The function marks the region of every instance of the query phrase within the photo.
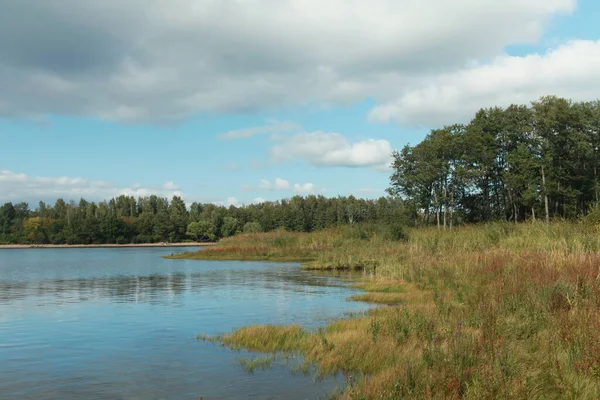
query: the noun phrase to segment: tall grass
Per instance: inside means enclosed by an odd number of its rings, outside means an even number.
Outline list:
[[[192,255],[197,258],[220,258],[292,260],[304,261],[309,268],[348,268],[369,270],[371,277],[358,284],[367,293],[355,299],[395,305],[374,310],[368,316],[335,322],[319,332],[308,332],[299,327],[246,327],[225,336],[222,341],[229,346],[264,352],[279,351],[298,352],[317,365],[324,374],[341,371],[358,377],[341,397],[350,399],[445,398],[600,399],[600,232],[597,225],[564,222],[551,224],[493,224],[464,227],[452,230],[422,229],[410,230],[407,241],[394,241],[384,232],[372,227],[348,227],[310,234],[273,233],[233,237],[213,248]]]

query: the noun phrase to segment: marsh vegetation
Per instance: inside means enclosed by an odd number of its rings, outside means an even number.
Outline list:
[[[320,374],[342,373],[352,377],[341,397],[346,399],[449,398],[583,398],[594,399],[600,397],[600,341],[596,338],[600,328],[600,229],[593,223],[558,222],[549,225],[538,223],[511,224],[499,223],[463,227],[446,231],[433,228],[410,230],[404,240],[395,240],[385,231],[372,226],[343,227],[315,233],[290,233],[284,232],[243,235],[224,240],[216,247],[182,256],[200,259],[229,259],[300,260],[310,269],[348,268],[365,270],[365,278],[356,284],[366,292],[352,299],[385,304],[363,316],[340,320],[316,331],[305,330],[300,326],[247,326],[225,335],[219,341],[231,348],[270,353],[285,352],[298,354],[317,366]]]

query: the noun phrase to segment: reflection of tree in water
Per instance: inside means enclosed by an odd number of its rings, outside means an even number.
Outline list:
[[[166,303],[182,302],[182,296],[186,291],[195,292],[212,289],[229,288],[235,290],[234,286],[241,286],[297,292],[319,292],[319,287],[345,286],[340,279],[350,278],[352,273],[318,272],[306,272],[295,268],[241,269],[212,270],[201,273],[187,273],[155,274],[144,276],[120,276],[71,279],[47,279],[28,282],[18,281],[0,281],[0,304],[25,299],[29,297],[36,297],[45,303],[61,304],[106,299],[117,302]]]
[[[42,298],[54,303],[82,302],[102,298],[107,298],[117,302],[165,302],[176,301],[185,291],[186,274],[180,273],[163,275],[155,274],[147,276],[121,276],[77,279],[52,279],[24,282],[0,281],[0,304],[32,297]]]

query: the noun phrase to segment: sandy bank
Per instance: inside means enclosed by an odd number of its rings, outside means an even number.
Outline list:
[[[130,247],[134,248],[147,247],[197,247],[214,245],[216,243],[207,243],[194,242],[190,243],[154,243],[132,244],[103,244],[81,245],[63,245],[41,244],[37,244],[33,245],[29,244],[7,245],[0,245],[0,250],[5,249],[32,249],[55,248],[125,248]]]

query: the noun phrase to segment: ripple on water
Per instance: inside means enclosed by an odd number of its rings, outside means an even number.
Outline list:
[[[197,399],[201,396],[205,399],[298,399],[323,397],[343,382],[339,377],[316,382],[311,376],[290,373],[290,366],[276,361],[269,369],[248,374],[236,361],[241,357],[253,357],[245,352],[232,352],[224,348],[195,340],[197,333],[218,334],[249,324],[280,324],[299,323],[308,328],[315,328],[348,312],[366,310],[368,305],[344,301],[354,292],[330,274],[316,274],[300,270],[297,265],[253,262],[221,262],[161,259],[175,250],[166,248],[128,248],[124,249],[52,249],[0,251],[0,398],[73,399]]]

